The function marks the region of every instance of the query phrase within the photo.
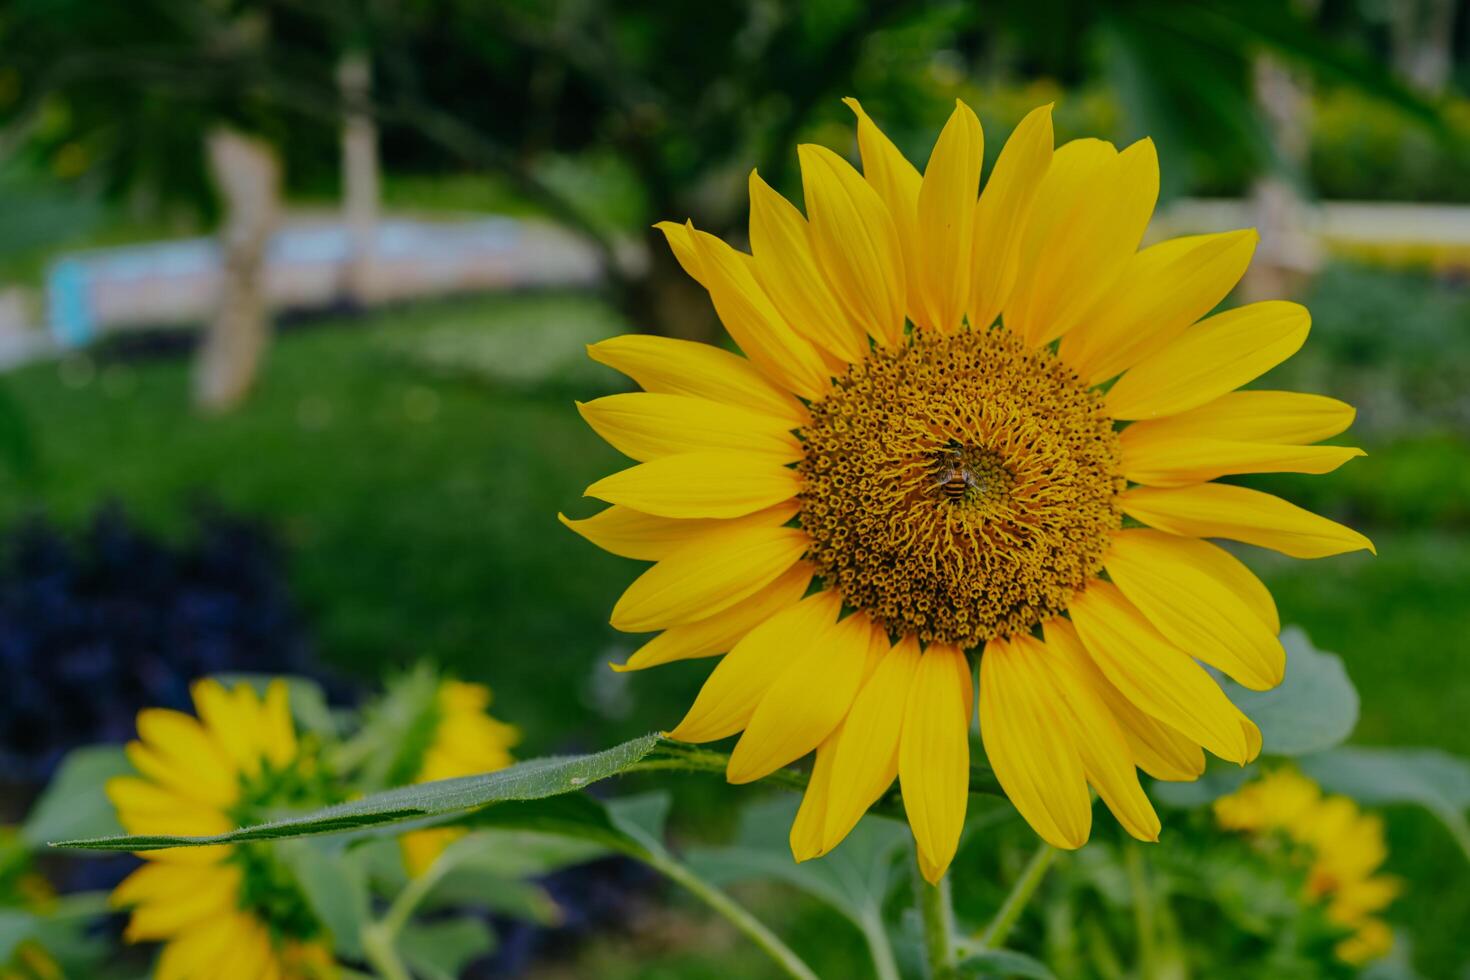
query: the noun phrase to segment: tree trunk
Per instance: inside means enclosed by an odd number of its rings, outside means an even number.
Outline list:
[[[1321,264],[1321,251],[1314,232],[1315,216],[1313,207],[1302,195],[1297,182],[1280,172],[1259,175],[1252,186],[1250,200],[1253,222],[1260,235],[1260,243],[1242,284],[1242,292],[1247,301],[1295,295]],[[1311,111],[1309,94],[1302,81],[1285,65],[1269,55],[1258,56],[1255,66],[1255,90],[1258,107],[1265,117],[1277,155],[1297,176],[1306,172]]]
[[[195,363],[194,394],[196,407],[211,412],[227,411],[240,403],[251,390],[271,334],[265,278],[265,253],[280,213],[280,166],[273,150],[263,142],[221,127],[207,136],[207,152],[211,174],[226,209],[220,238],[222,265],[217,311],[206,332]]]
[[[1452,64],[1453,29],[1456,4],[1455,0],[1398,0],[1390,6],[1390,23],[1394,67],[1398,74],[1417,89],[1429,95],[1441,95],[1449,81]]]
[[[371,92],[371,63],[366,53],[354,52],[344,57],[338,67],[337,77],[341,98],[345,108],[341,138],[342,150],[343,216],[348,235],[349,249],[344,286],[345,300],[354,308],[370,306],[375,299],[375,258],[380,192],[377,127],[367,108]]]

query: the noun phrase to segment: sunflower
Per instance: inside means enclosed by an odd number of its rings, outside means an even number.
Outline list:
[[[33,869],[29,848],[18,832],[11,828],[0,825],[0,920],[17,913],[20,923],[33,916],[45,916],[54,911],[57,896],[49,881]],[[65,971],[42,943],[34,938],[21,938],[0,949],[0,980],[65,980]]]
[[[273,808],[313,800],[315,765],[299,744],[289,710],[286,684],[273,680],[262,699],[248,683],[228,689],[212,679],[194,683],[192,693],[198,717],[167,709],[146,709],[137,716],[139,740],[127,744],[126,754],[139,775],[112,778],[105,787],[124,829],[131,834],[213,835],[265,819]],[[145,864],[117,886],[110,898],[114,905],[132,909],[124,935],[129,942],[163,942],[155,971],[159,980],[299,980],[337,975],[327,936],[286,870],[273,859],[268,844],[191,847],[142,852]]]
[[[493,692],[484,685],[446,679],[436,689],[430,722],[432,735],[413,782],[420,783],[494,771],[510,765],[513,760],[509,750],[520,738],[516,729],[488,715]],[[432,828],[404,834],[400,839],[406,870],[416,877],[426,872],[448,845],[466,832],[461,828]]]
[[[1376,815],[1362,813],[1354,801],[1344,796],[1324,796],[1316,783],[1292,769],[1279,769],[1214,802],[1215,819],[1222,828],[1249,833],[1261,839],[1271,834],[1284,834],[1307,865],[1305,892],[1307,900],[1324,905],[1328,920],[1348,933],[1334,948],[1339,960],[1356,967],[1389,953],[1394,940],[1389,926],[1374,914],[1384,909],[1400,892],[1399,880],[1376,873],[1387,857],[1382,820]]]
[[[979,193],[984,138],[974,112],[958,103],[920,175],[853,100],[863,173],[823,146],[799,146],[806,215],[751,173],[750,255],[689,224],[660,224],[681,266],[704,286],[742,356],[708,345],[651,336],[621,336],[591,346],[591,357],[634,378],[644,390],[578,405],[593,430],[639,464],[595,482],[586,493],[613,506],[568,526],[610,552],[654,562],[615,603],[611,624],[629,633],[660,631],[618,670],[725,653],[672,737],[701,743],[743,733],[729,760],[728,779],[748,783],[815,750],[814,771],[790,838],[798,861],[829,851],[897,777],[925,876],[936,881],[955,855],[965,814],[977,656],[981,737],[994,772],[1013,803],[1045,841],[1075,849],[1091,832],[1090,785],[1134,837],[1155,840],[1160,826],[1135,772],[1184,781],[1203,771],[1203,750],[1241,764],[1258,754],[1261,737],[1200,663],[1257,690],[1276,685],[1285,669],[1276,610],[1266,589],[1239,560],[1204,538],[1229,538],[1308,558],[1372,547],[1364,536],[1266,493],[1211,480],[1263,471],[1328,472],[1361,451],[1310,444],[1344,430],[1354,410],[1327,397],[1274,391],[1234,391],[1296,352],[1308,333],[1309,313],[1294,302],[1260,302],[1208,316],[1242,276],[1257,239],[1251,230],[1176,239],[1138,250],[1158,194],[1154,144],[1079,139],[1054,149],[1049,105],[1030,112],[1009,137]]]

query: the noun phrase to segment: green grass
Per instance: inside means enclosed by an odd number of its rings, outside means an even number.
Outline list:
[[[593,748],[676,722],[708,668],[690,662],[626,677],[605,669],[637,643],[607,626],[607,612],[638,566],[596,550],[556,522],[557,510],[584,516],[598,508],[580,490],[622,462],[582,424],[571,402],[618,388],[620,377],[586,361],[580,345],[623,329],[601,304],[589,298],[550,295],[487,298],[432,305],[286,332],[272,350],[260,386],[244,409],[222,418],[199,417],[188,408],[188,365],[184,359],[75,361],[31,366],[4,377],[0,388],[27,421],[34,465],[0,474],[0,522],[39,509],[74,527],[110,498],[170,534],[187,529],[190,502],[203,497],[273,523],[289,544],[293,585],[326,659],[363,679],[426,656],[496,689],[498,713],[524,728],[526,755],[577,747]],[[1470,756],[1470,686],[1464,682],[1463,637],[1470,635],[1470,541],[1460,494],[1470,463],[1462,438],[1430,434],[1384,445],[1337,476],[1312,479],[1314,507],[1367,518],[1380,553],[1298,563],[1253,550],[1246,555],[1273,587],[1285,622],[1305,625],[1318,646],[1342,654],[1363,697],[1359,742],[1434,746]],[[1416,812],[1391,815],[1392,870],[1413,882],[1394,917],[1412,923],[1425,969],[1442,976],[1460,967],[1457,926],[1470,918],[1465,863],[1435,824]],[[698,976],[733,964],[752,977],[765,967],[739,942],[708,957],[608,939],[589,949],[577,968],[605,976]],[[849,975],[857,940],[802,902],[780,897],[771,906],[798,948],[834,975]],[[684,831],[717,837],[732,803],[751,793],[692,779],[677,788]]]
[[[290,545],[293,583],[328,660],[368,679],[386,667],[427,657],[496,687],[501,712],[523,725],[529,752],[603,743],[678,720],[632,702],[668,688],[693,685],[692,672],[626,685],[602,665],[629,652],[632,642],[606,626],[607,611],[633,566],[589,545],[556,522],[557,510],[591,513],[579,490],[616,465],[619,457],[586,430],[566,388],[502,387],[424,367],[403,352],[404,340],[438,335],[449,322],[467,330],[497,322],[513,330],[539,317],[592,325],[590,333],[558,336],[574,350],[615,328],[601,306],[580,299],[533,297],[455,304],[287,333],[272,352],[261,384],[247,407],[223,418],[203,418],[189,411],[187,364],[181,360],[31,366],[7,377],[4,388],[29,422],[37,459],[31,479],[0,480],[0,517],[10,520],[38,508],[69,525],[81,525],[102,501],[115,498],[150,525],[171,531],[185,529],[190,502],[202,497],[273,522]],[[596,378],[604,390],[617,379],[607,371]]]

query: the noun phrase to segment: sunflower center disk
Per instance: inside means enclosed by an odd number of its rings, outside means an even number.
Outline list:
[[[800,432],[805,442],[801,523],[813,542],[809,556],[829,585],[895,633],[974,648],[993,636],[1019,633],[1063,611],[1074,594],[1101,569],[1110,534],[1120,526],[1117,436],[1098,396],[1048,350],[1032,351],[1002,330],[935,337],[919,334],[900,349],[877,349],[810,408],[812,423]]]

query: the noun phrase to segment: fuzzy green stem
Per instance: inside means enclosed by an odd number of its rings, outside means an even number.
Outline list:
[[[643,861],[692,893],[714,911],[721,915],[762,950],[789,976],[798,980],[818,980],[817,976],[806,963],[768,928],[722,891],[700,879],[678,862],[655,850],[637,855]]]
[[[382,918],[367,925],[362,929],[361,940],[365,956],[378,974],[385,980],[412,980],[411,974],[398,955],[396,947],[398,935],[410,921],[416,909],[451,868],[451,863],[441,856],[421,874],[410,879],[404,888],[394,899]]]
[[[1137,944],[1137,958],[1143,976],[1154,976],[1156,972],[1156,954],[1153,898],[1144,869],[1141,849],[1138,845],[1129,843],[1125,848],[1125,865],[1133,897],[1133,906]]]
[[[990,949],[1002,947],[1015,924],[1035,893],[1057,854],[1056,849],[1043,841],[1035,851],[991,921],[978,936],[978,943],[981,948]]]
[[[913,882],[915,898],[923,925],[923,946],[930,980],[948,980],[953,976],[956,950],[950,888],[947,876],[942,877],[937,884],[931,884],[924,877],[918,863],[916,850],[913,871]]]
[[[373,923],[363,928],[361,938],[364,956],[376,975],[384,980],[413,980],[411,975],[394,948],[394,937],[381,928],[381,923]]]
[[[876,980],[901,980],[901,975],[890,944],[880,910],[875,910],[873,914],[865,914],[860,926],[868,946],[874,969]]]

